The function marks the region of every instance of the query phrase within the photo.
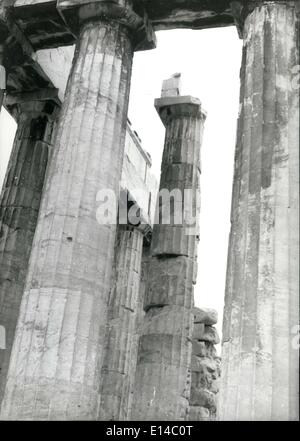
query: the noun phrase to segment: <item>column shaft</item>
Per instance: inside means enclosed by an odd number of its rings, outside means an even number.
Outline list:
[[[6,87],[6,75],[5,68],[3,64],[4,63],[3,56],[4,48],[3,44],[0,44],[0,113],[1,111],[2,105],[3,103],[4,95]]]
[[[229,249],[223,332],[222,373],[220,420],[298,420],[298,345],[293,344],[299,323],[299,100],[299,85],[295,84],[294,74],[299,64],[299,19],[296,12],[296,2],[261,2],[246,18],[244,29],[244,45],[241,75],[241,101],[236,150],[232,208],[232,221]]]
[[[1,112],[3,100],[4,98],[4,90],[2,89],[0,89],[0,112]]]
[[[135,344],[137,320],[140,306],[139,301],[143,239],[143,234],[135,228],[119,226],[116,244],[116,280],[109,303],[108,321],[105,354],[101,377],[102,379],[100,413],[100,420],[113,420],[120,421],[129,419],[129,406],[131,390],[136,366],[137,349]]]
[[[108,298],[111,287],[116,225],[99,224],[96,219],[98,190],[111,189],[118,198],[119,185],[123,156],[133,52],[131,41],[126,27],[113,21],[109,22],[97,19],[83,25],[77,45],[58,128],[54,154],[49,172],[34,242],[27,281],[22,303],[2,413],[4,418],[30,419],[96,419],[99,411],[99,387],[104,345]]]
[[[28,266],[32,243],[38,216],[44,181],[51,143],[53,122],[48,120],[48,116],[42,113],[45,104],[40,102],[19,104],[18,128],[16,133],[11,155],[9,162],[0,200],[0,325],[4,327],[6,336],[5,349],[0,349],[0,402],[2,401],[11,352]]]
[[[5,91],[6,87],[6,75],[5,68],[3,65],[3,46],[4,45],[0,44],[0,112],[1,112],[4,96]]]
[[[146,313],[141,331],[131,419],[136,420],[185,420],[188,411],[190,387],[188,373],[191,361],[191,352],[194,260],[197,229],[193,230],[189,236],[186,217],[179,223],[174,214],[182,213],[185,200],[184,195],[182,201],[171,202],[171,218],[169,224],[158,224],[154,226],[152,247],[151,251],[152,257],[149,263],[149,272],[144,305]],[[166,126],[166,135],[162,166],[160,189],[178,190],[182,196],[188,188],[192,195],[190,203],[185,206],[185,215],[195,213],[200,171],[200,147],[204,116],[201,110],[200,102],[189,97],[167,98],[167,105],[164,99],[159,100],[158,106]],[[161,200],[159,208],[160,216],[168,203]]]

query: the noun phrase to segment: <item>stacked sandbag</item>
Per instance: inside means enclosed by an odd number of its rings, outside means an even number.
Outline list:
[[[218,318],[216,311],[212,309],[198,308],[193,308],[194,320],[194,325],[192,347],[191,374],[191,387],[189,417],[189,421],[212,421],[216,419],[217,405],[217,396],[219,389],[220,365],[220,357],[217,356],[217,352],[215,346],[221,342],[217,331],[214,326],[217,322]]]

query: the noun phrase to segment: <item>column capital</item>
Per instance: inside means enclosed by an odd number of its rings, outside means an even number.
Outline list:
[[[13,94],[7,94],[4,103],[5,106],[17,122],[19,129],[19,135],[24,139],[28,138],[38,141],[42,141],[48,144],[51,144],[52,135],[54,123],[58,116],[60,109],[60,102],[57,96],[57,89],[44,89],[36,92],[21,93]]]
[[[270,0],[234,0],[230,2],[232,12],[239,35],[242,40],[243,34],[244,25],[245,21],[249,14],[251,14],[256,8],[264,6],[273,5],[287,5],[294,6],[298,12],[300,9],[300,2],[297,0],[276,0],[278,1]]]
[[[176,96],[172,97],[164,97],[156,99],[154,104],[157,111],[165,127],[171,119],[181,116],[197,116],[205,120],[207,116],[206,111],[202,109],[202,105],[200,100],[191,96]]]
[[[35,92],[31,92],[8,94],[6,96],[4,104],[15,119],[19,120],[19,118],[28,119],[28,117],[33,119],[42,116],[47,116],[47,120],[54,120],[57,118],[61,103],[58,97],[58,89],[52,88],[47,89],[41,89]]]
[[[145,11],[140,15],[133,8],[131,0],[80,0],[57,0],[57,8],[59,12],[75,34],[78,34],[83,25],[88,22],[98,21],[100,20],[119,23],[129,30],[132,37],[133,47],[135,51],[152,49],[156,47],[156,39],[154,31]]]

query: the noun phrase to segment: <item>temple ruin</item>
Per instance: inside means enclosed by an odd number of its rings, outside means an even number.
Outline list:
[[[219,420],[299,420],[299,42],[300,0],[273,1],[263,0],[0,0],[0,104],[14,117],[18,126],[0,200],[0,328],[6,333],[0,336],[0,420],[214,421]],[[197,276],[198,220],[201,215],[198,202],[201,183],[201,147],[206,115],[199,98],[180,94],[180,73],[164,82],[161,96],[156,98],[154,105],[165,127],[165,142],[159,184],[151,173],[151,158],[144,148],[127,115],[134,51],[156,50],[155,31],[182,28],[198,30],[223,26],[237,26],[237,38],[243,39],[243,56],[240,74],[241,86],[234,171],[221,358],[214,348],[219,342],[216,311],[194,307],[194,287]],[[168,205],[159,191],[180,192],[181,199],[174,198]],[[119,222],[102,222],[104,213]],[[71,75],[56,75],[62,67]],[[112,204],[105,205],[110,196],[117,196]],[[162,221],[168,208],[170,216],[168,222]],[[51,56],[60,61],[51,65]],[[181,221],[176,216],[183,211]]]

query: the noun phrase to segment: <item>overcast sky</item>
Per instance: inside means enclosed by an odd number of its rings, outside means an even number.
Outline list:
[[[195,31],[182,30],[157,32],[158,43],[157,50],[135,53],[130,103],[129,116],[133,126],[142,140],[143,147],[151,154],[153,161],[153,171],[159,180],[164,138],[164,128],[153,106],[154,99],[160,96],[162,80],[167,78],[177,71],[182,73],[182,94],[192,95],[200,99],[208,115],[205,127],[202,151],[202,168],[201,183],[202,203],[201,207],[198,281],[195,291],[195,305],[216,308],[220,314],[218,328],[221,332],[221,325],[224,297],[227,251],[230,222],[231,189],[232,185],[234,151],[239,100],[239,72],[241,60],[242,43],[234,27],[229,28]],[[15,131],[15,124],[3,109],[0,116],[0,185],[1,187]]]

